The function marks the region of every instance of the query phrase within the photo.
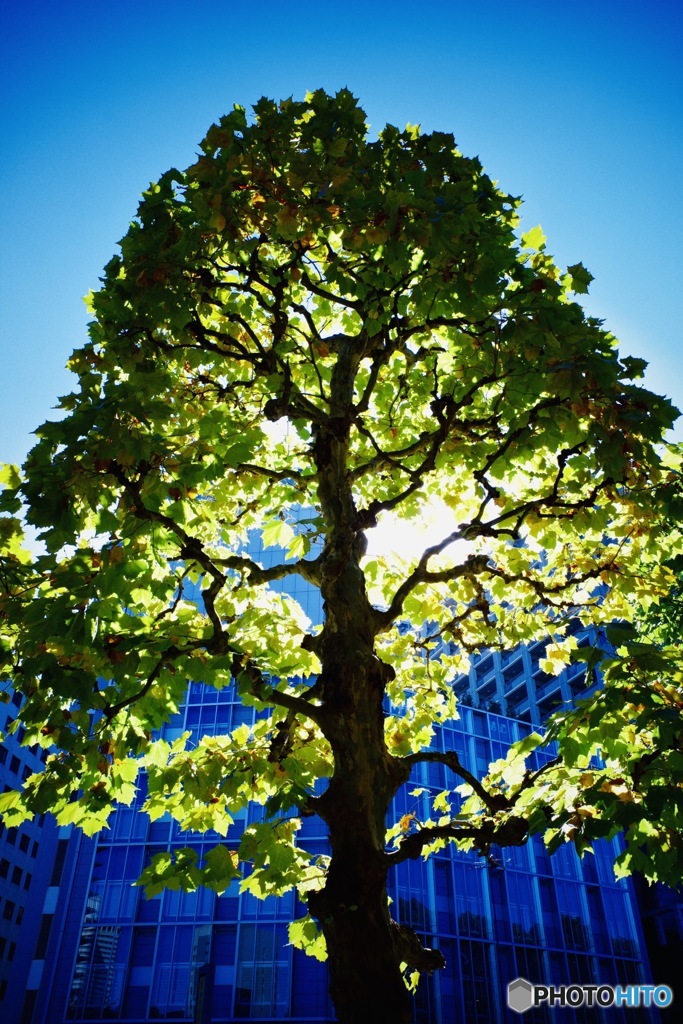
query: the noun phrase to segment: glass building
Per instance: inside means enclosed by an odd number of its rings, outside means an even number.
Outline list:
[[[156,1021],[228,1022],[237,1020],[323,1022],[335,1020],[327,993],[326,967],[288,945],[287,923],[305,912],[292,895],[260,901],[234,884],[221,897],[203,888],[193,893],[168,891],[150,900],[133,883],[151,855],[174,846],[192,845],[199,851],[217,837],[181,834],[171,820],[150,821],[137,810],[145,795],[140,792],[137,807],[118,809],[112,829],[95,840],[72,838],[73,877],[49,971],[43,972],[39,1006],[21,1024],[60,1024],[117,1020],[135,1024]],[[505,1007],[507,982],[521,975],[534,982],[613,984],[651,981],[630,883],[615,880],[610,867],[616,851],[612,844],[603,844],[581,861],[568,846],[550,858],[539,841],[503,851],[495,864],[449,847],[428,859],[400,864],[390,884],[393,917],[417,930],[426,945],[439,947],[447,960],[447,969],[421,981],[416,1001],[416,1020],[422,1024],[487,1024],[520,1019]],[[482,771],[528,728],[524,723],[465,707],[459,721],[440,732],[442,749],[455,749],[472,771]],[[214,691],[192,683],[187,701],[167,730],[226,731],[249,719],[253,711],[243,708],[230,690]],[[447,788],[443,765],[423,765],[395,803],[395,818],[411,813],[426,817],[428,794]],[[328,848],[322,821],[304,817],[300,845],[322,853]],[[616,1022],[626,1010],[567,1010],[571,1020]],[[243,826],[264,812],[257,806],[233,826],[227,838],[236,842]],[[525,1015],[528,1021],[555,1021],[562,1012],[544,1009]],[[407,792],[416,787],[427,791],[417,798]],[[641,1009],[641,1020],[657,1019]]]
[[[454,688],[461,704],[502,713],[538,729],[552,713],[563,707],[569,707],[577,697],[591,694],[601,683],[599,668],[592,669],[587,677],[585,665],[578,663],[568,666],[557,676],[549,676],[541,668],[539,662],[546,652],[547,640],[507,652],[490,651],[474,656],[468,673],[455,680]],[[638,916],[642,926],[647,953],[652,964],[656,966],[657,983],[667,984],[676,991],[683,954],[683,900],[680,893],[660,884],[648,885],[641,877],[633,880]],[[569,630],[569,635],[576,633],[579,647],[598,646],[609,651],[610,645],[604,631],[595,628],[583,629],[577,621]],[[678,1020],[678,1008],[661,1011],[662,1020]]]
[[[59,887],[69,844],[69,829],[59,829],[50,816],[42,815],[18,828],[7,828],[0,823],[0,1019],[5,1024],[16,1024],[32,1018],[41,984],[47,944],[59,899]],[[23,746],[24,727],[9,731],[21,702],[21,694],[7,690],[7,703],[0,704],[0,784],[3,792],[17,787],[20,781],[41,767],[44,751]]]
[[[182,833],[169,817],[153,822],[138,812],[146,796],[141,789],[134,806],[117,808],[111,828],[92,841],[78,834],[56,836],[59,853],[41,913],[35,915],[38,938],[26,968],[34,983],[2,1024],[92,1024],[113,1020],[134,1024],[180,1021],[214,1024],[243,1020],[321,1024],[335,1020],[327,989],[327,967],[288,944],[287,922],[306,913],[293,894],[260,901],[234,883],[225,893],[168,891],[150,900],[133,883],[154,854],[190,844],[200,854],[218,836]],[[521,1019],[506,1007],[507,983],[520,975],[538,984],[652,982],[631,883],[613,878],[614,844],[603,843],[581,861],[569,846],[550,858],[540,840],[503,851],[495,862],[448,847],[429,858],[401,863],[389,881],[393,917],[414,928],[426,946],[441,949],[448,967],[420,981],[416,998],[417,1024],[502,1024]],[[440,730],[436,741],[443,750],[456,750],[462,763],[478,775],[538,721],[542,687],[552,682],[560,699],[569,699],[583,682],[566,673],[555,682],[538,678],[538,649],[502,657],[495,652],[479,659],[468,676],[455,681],[464,699],[459,720]],[[187,730],[199,734],[224,733],[253,720],[254,710],[242,706],[232,689],[217,690],[192,682],[180,711],[162,730],[168,740]],[[429,796],[448,788],[445,766],[422,763],[394,802],[393,821],[407,814],[429,817]],[[536,1010],[524,1014],[528,1022],[567,1020],[614,1024],[622,1019],[637,1024],[632,1011],[609,1009]],[[320,621],[319,594],[297,577],[289,577],[277,587],[295,596],[312,622]],[[329,850],[323,821],[305,816],[296,841],[315,854]],[[263,808],[255,806],[242,813],[228,833],[227,842],[237,844],[245,825],[262,818]],[[508,697],[517,699],[515,718],[498,714]],[[279,552],[271,549],[253,553],[264,565]],[[658,1021],[657,1013],[640,1009],[638,1021]],[[489,711],[466,705],[481,702]]]
[[[469,674],[460,676],[453,685],[460,701],[473,706],[503,714],[538,727],[553,713],[563,706],[569,707],[577,697],[589,694],[601,683],[597,668],[586,678],[586,664],[574,662],[555,677],[542,671],[539,662],[544,657],[549,640],[545,640],[526,646],[520,646],[509,652],[489,651],[473,656]],[[569,629],[567,635],[579,634],[578,648],[599,646],[610,649],[606,636],[594,627],[586,629],[577,620]]]

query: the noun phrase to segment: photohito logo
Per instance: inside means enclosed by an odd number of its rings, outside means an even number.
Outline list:
[[[520,976],[508,985],[507,1001],[508,1007],[514,1011],[521,1014],[532,1008],[545,1004],[551,1007],[624,1007],[628,1008],[645,1007],[656,1007],[661,1008],[669,1006],[673,1000],[673,994],[670,986],[639,984],[611,986],[607,985],[577,984],[556,986],[546,985],[535,985]]]

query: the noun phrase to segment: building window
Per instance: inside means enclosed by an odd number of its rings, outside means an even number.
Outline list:
[[[28,1022],[32,1021],[36,1002],[37,1002],[38,990],[33,990],[26,993],[22,1009],[21,1022]]]
[[[273,1017],[281,1019],[287,1011],[289,998],[289,959],[286,946],[286,930],[284,925],[261,924],[257,925],[243,925],[240,934],[235,1008],[236,1016],[245,1017]]]
[[[12,883],[18,886],[21,884],[21,880],[23,875],[22,869],[16,864],[13,869],[11,879]]]
[[[3,912],[3,918],[7,920],[11,921],[14,914],[16,904],[12,900],[7,900],[4,907]]]
[[[9,869],[9,862],[5,857],[0,860],[0,877],[7,878]]]
[[[539,916],[533,890],[533,880],[531,876],[520,872],[510,871],[506,875],[513,939],[514,944],[534,945],[542,943]]]
[[[124,929],[114,926],[96,927],[87,923],[82,930],[75,968],[72,979],[68,1013],[69,1018],[94,1018],[98,1021],[111,1018],[118,1019],[125,988],[126,969],[129,961],[131,929]],[[151,1016],[161,1016],[152,1012]]]
[[[18,774],[21,764],[19,758],[15,755],[13,755],[10,761],[9,770],[14,774]]]
[[[28,891],[32,880],[32,875],[30,872],[26,872],[23,885],[24,889]]]
[[[46,915],[42,916],[40,928],[38,936],[34,956],[36,960],[44,959],[46,955],[49,938],[54,918],[54,915]]]
[[[19,847],[22,852],[27,852],[29,848],[30,840],[27,834],[23,833],[20,838]]]
[[[58,886],[61,881],[64,865],[67,850],[68,840],[60,839],[58,842],[57,849],[52,872],[49,884],[51,886]]]
[[[605,908],[605,915],[612,943],[612,950],[615,957],[635,958],[638,954],[638,950],[633,933],[628,908],[628,903],[625,892],[610,888],[604,888],[602,892],[603,903]]]
[[[180,963],[158,962],[156,966],[153,978],[151,1010],[153,1014],[161,1016],[176,1017],[187,1016],[186,1010],[190,993],[191,969],[190,963]]]
[[[486,912],[486,906],[483,889],[483,877],[482,872],[462,863],[455,863],[453,867],[455,890],[455,907],[458,931],[460,935],[476,938],[488,937],[489,927]]]
[[[559,912],[565,947],[569,950],[591,950],[591,943],[590,934],[585,920],[582,904],[580,887],[574,883],[557,881],[556,886]]]

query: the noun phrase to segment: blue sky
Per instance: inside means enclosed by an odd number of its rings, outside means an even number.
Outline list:
[[[539,0],[363,3],[297,5],[265,0],[255,4],[210,0],[106,0],[102,2],[15,0],[0,14],[0,461],[21,461],[32,443],[30,432],[52,414],[57,396],[73,389],[64,365],[71,351],[84,341],[87,316],[82,302],[134,215],[140,193],[168,167],[189,165],[208,126],[236,102],[249,106],[261,95],[301,97],[308,89],[349,87],[362,101],[374,131],[387,122],[451,131],[466,155],[478,154],[489,172],[508,191],[525,197],[523,229],[542,223],[550,250],[563,266],[582,260],[596,277],[585,305],[617,334],[625,351],[650,360],[648,383],[683,408],[681,321],[683,114],[683,5],[665,0],[580,0],[570,5]]]

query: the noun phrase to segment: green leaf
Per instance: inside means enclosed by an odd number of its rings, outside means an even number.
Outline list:
[[[626,623],[611,624],[606,627],[606,632],[609,642],[616,648],[628,644],[637,639],[637,631],[634,626]]]
[[[21,484],[21,476],[18,468],[16,465],[5,463],[0,463],[0,485],[13,489],[18,488]]]
[[[540,250],[544,248],[547,239],[540,225],[538,225],[523,234],[521,240],[523,248],[527,249]]]
[[[327,958],[327,950],[324,936],[317,923],[309,914],[290,923],[288,929],[289,943],[296,948],[301,949],[308,955],[324,962]]]
[[[287,555],[291,558],[303,558],[309,553],[311,546],[310,538],[305,534],[298,534],[287,547]]]
[[[205,856],[205,865],[202,875],[202,884],[220,894],[226,890],[234,879],[240,878],[241,874],[236,865],[236,855],[226,847],[222,845],[218,845],[209,849]]]
[[[264,547],[286,547],[291,543],[294,538],[294,532],[291,526],[283,519],[274,519],[264,524],[261,532],[262,540]]]
[[[223,457],[226,466],[236,467],[249,460],[253,452],[253,443],[249,441],[243,441],[231,446],[224,452]]]
[[[19,807],[21,803],[21,793],[17,790],[8,790],[0,795],[0,814],[4,814],[8,811]]]
[[[571,279],[571,290],[578,294],[587,294],[590,284],[594,279],[593,275],[580,263],[567,267],[567,272]]]

